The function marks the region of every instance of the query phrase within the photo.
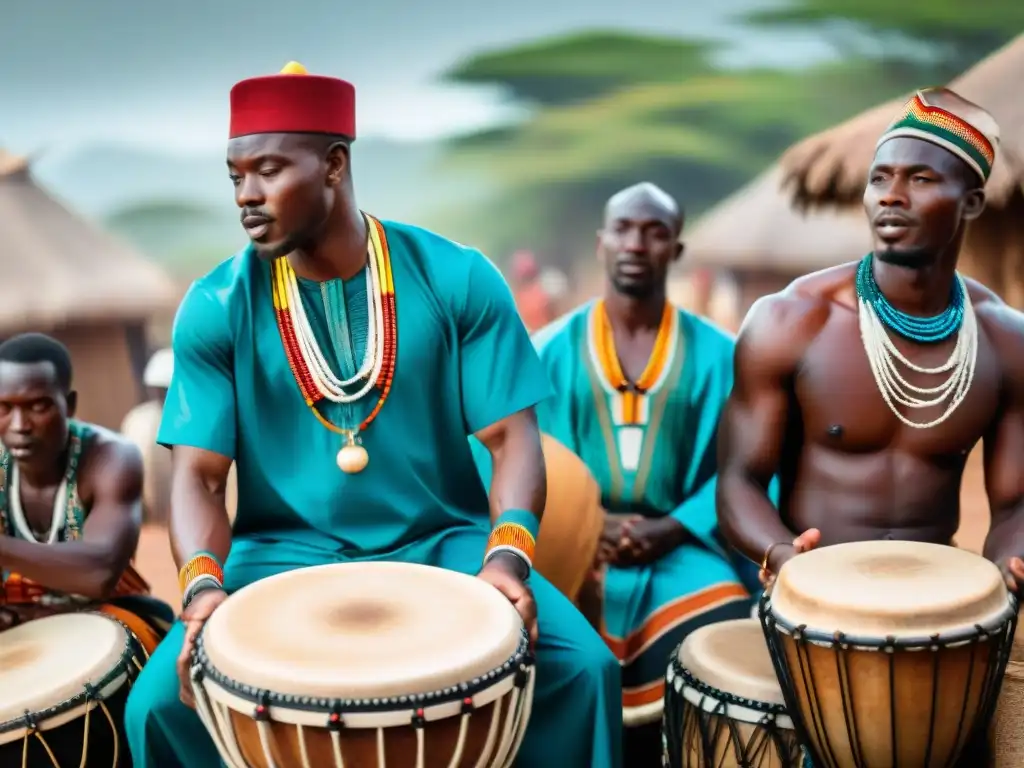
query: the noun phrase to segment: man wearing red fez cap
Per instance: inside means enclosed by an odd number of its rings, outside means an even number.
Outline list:
[[[197,633],[229,593],[274,574],[320,564],[385,560],[431,565],[480,576],[514,604],[532,637],[537,671],[533,710],[517,761],[532,768],[611,768],[621,765],[621,687],[618,663],[576,608],[538,573],[530,572],[547,486],[534,405],[551,395],[551,386],[500,272],[481,253],[414,226],[376,219],[358,209],[353,190],[349,152],[356,134],[354,87],[341,80],[310,75],[294,63],[277,75],[246,80],[232,88],[227,168],[249,244],[192,285],[178,310],[173,337],[175,368],[157,441],[173,449],[174,473],[170,528],[183,596],[182,618],[147,664],[128,701],[125,722],[135,766],[192,768],[220,764],[219,753],[196,714],[187,674]],[[253,632],[270,646],[305,651],[303,634],[275,619],[269,606],[266,623]],[[495,466],[490,500],[473,462],[471,434],[487,447]],[[237,465],[237,512],[233,527],[225,510],[224,490],[233,460]]]

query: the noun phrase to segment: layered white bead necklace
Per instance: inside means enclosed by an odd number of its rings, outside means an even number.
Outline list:
[[[871,265],[862,263],[858,276],[859,323],[862,341],[878,388],[889,409],[903,423],[912,428],[925,429],[936,426],[946,421],[963,401],[972,385],[976,368],[978,345],[978,332],[977,319],[965,284],[961,276],[957,273],[958,295],[962,297],[962,318],[956,331],[957,341],[948,359],[937,367],[923,367],[912,362],[895,346],[875,305],[879,300],[872,291],[862,290],[863,271],[870,273]],[[944,382],[932,387],[920,387],[908,382],[901,373],[897,363],[918,374],[933,375],[949,373]],[[903,414],[897,405],[916,410],[938,406],[949,401],[942,414],[928,422],[913,421]],[[896,312],[886,301],[883,312]],[[910,334],[901,334],[913,341],[921,341]]]

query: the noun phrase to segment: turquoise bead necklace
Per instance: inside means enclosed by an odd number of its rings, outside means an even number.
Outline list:
[[[945,310],[937,315],[924,318],[910,315],[895,308],[886,298],[875,281],[872,268],[873,255],[868,253],[859,264],[856,277],[856,291],[859,299],[868,303],[874,310],[878,317],[888,329],[908,340],[923,344],[933,344],[949,339],[959,331],[963,324],[965,296],[961,280],[954,280],[949,304]]]

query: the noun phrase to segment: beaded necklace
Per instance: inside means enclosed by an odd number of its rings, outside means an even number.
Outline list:
[[[342,380],[333,373],[315,337],[303,304],[296,275],[287,257],[280,257],[271,263],[271,279],[277,324],[289,365],[304,401],[323,426],[343,437],[343,444],[337,456],[338,468],[347,473],[359,473],[368,464],[368,456],[359,436],[376,418],[390,393],[397,357],[397,321],[394,285],[389,251],[383,226],[374,218],[365,214],[368,232],[367,307],[369,323],[366,348],[362,363],[355,376]],[[357,427],[341,427],[328,420],[316,406],[323,400],[350,405],[367,395],[375,386],[380,392],[376,404]]]
[[[89,435],[89,428],[84,424],[70,419],[67,464],[60,484],[55,494],[50,529],[40,538],[28,523],[20,499],[20,479],[17,465],[10,453],[0,445],[0,535],[9,535],[40,543],[52,544],[58,541],[72,541],[80,538],[85,513],[78,494],[77,475],[85,442]],[[0,602],[22,603],[55,598],[46,589],[15,574],[5,571],[0,563]]]
[[[938,315],[926,318],[916,317],[903,312],[892,306],[881,291],[874,278],[872,266],[872,254],[868,254],[861,261],[857,271],[856,286],[858,298],[871,306],[878,317],[890,330],[911,341],[924,344],[941,342],[951,337],[960,330],[963,323],[966,292],[960,279],[955,280],[951,291],[950,302],[946,309]]]
[[[666,302],[653,348],[645,368],[635,383],[624,374],[615,346],[613,330],[603,300],[599,300],[595,306],[596,320],[598,324],[596,336],[596,352],[601,373],[610,386],[623,395],[623,421],[628,424],[639,422],[640,406],[640,399],[659,380],[669,355],[669,340],[671,336],[672,318],[674,310],[670,304]]]
[[[923,429],[938,425],[947,420],[964,399],[972,384],[976,367],[978,336],[977,322],[972,303],[961,275],[956,275],[951,307],[959,302],[957,317],[950,318],[949,308],[941,315],[921,321],[898,311],[886,301],[871,276],[871,259],[870,255],[859,265],[856,283],[861,337],[877,385],[884,401],[901,422],[913,428]],[[900,352],[887,333],[887,328],[910,340],[920,343],[936,343],[957,333],[957,341],[948,359],[940,366],[928,368],[917,365]],[[949,373],[945,381],[934,387],[919,387],[908,382],[897,367],[897,362],[916,373],[930,375]],[[915,422],[903,415],[896,404],[912,409],[922,409],[939,405],[948,400],[948,405],[941,415],[926,423]],[[907,323],[895,328],[890,319],[897,316],[922,323],[912,329]],[[885,316],[879,309],[882,301],[893,313]],[[874,294],[867,291],[869,275]],[[922,324],[930,321],[934,324],[927,328]]]

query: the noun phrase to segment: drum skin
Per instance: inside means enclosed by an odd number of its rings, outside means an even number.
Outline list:
[[[976,555],[942,545],[885,541],[835,545],[801,555],[785,564],[762,607],[770,644],[783,662],[783,686],[790,695],[790,710],[805,727],[810,748],[835,768],[950,765],[961,751],[996,696],[1016,614],[996,566]],[[796,638],[805,627],[804,640]]]
[[[600,490],[592,474],[580,458],[550,435],[542,434],[542,442],[547,472],[547,501],[541,523],[534,563],[537,570],[568,598],[575,601],[593,565],[604,525],[604,513],[600,503]]]
[[[132,760],[122,728],[126,700],[138,668],[132,656],[140,651],[131,641],[126,629],[121,636],[119,623],[105,616],[87,613],[44,618],[9,630],[0,636],[0,710],[5,706],[4,672],[18,677],[20,667],[58,693],[44,703],[40,697],[32,708],[39,735],[27,736],[27,754],[21,731],[0,730],[0,766],[16,768],[23,766],[48,768],[55,764],[60,767],[84,765],[101,768],[130,768]],[[67,661],[67,653],[56,652],[66,660],[60,665],[59,674],[68,674],[76,681],[66,687],[60,683],[68,678],[46,679],[48,644],[54,640],[66,643],[68,637],[96,641],[87,656],[106,656],[110,662],[88,671]],[[94,703],[86,716],[84,700],[75,702],[69,697],[80,696],[84,689],[79,680],[102,684],[105,680],[103,706]],[[102,641],[117,633],[109,653],[101,653]],[[7,683],[23,692],[23,685],[18,685],[8,678]],[[48,714],[45,710],[51,707],[57,708]],[[83,740],[87,729],[88,741]],[[109,626],[114,632],[102,628]]]
[[[533,688],[532,662],[527,651],[528,638],[515,608],[491,586],[474,577],[437,568],[401,563],[374,562],[310,567],[268,578],[233,594],[208,622],[198,640],[192,673],[199,714],[217,744],[224,762],[233,768],[268,768],[278,766],[329,768],[336,766],[452,766],[484,765],[504,768],[512,763],[528,720]],[[277,619],[255,637],[247,630],[269,613]]]

